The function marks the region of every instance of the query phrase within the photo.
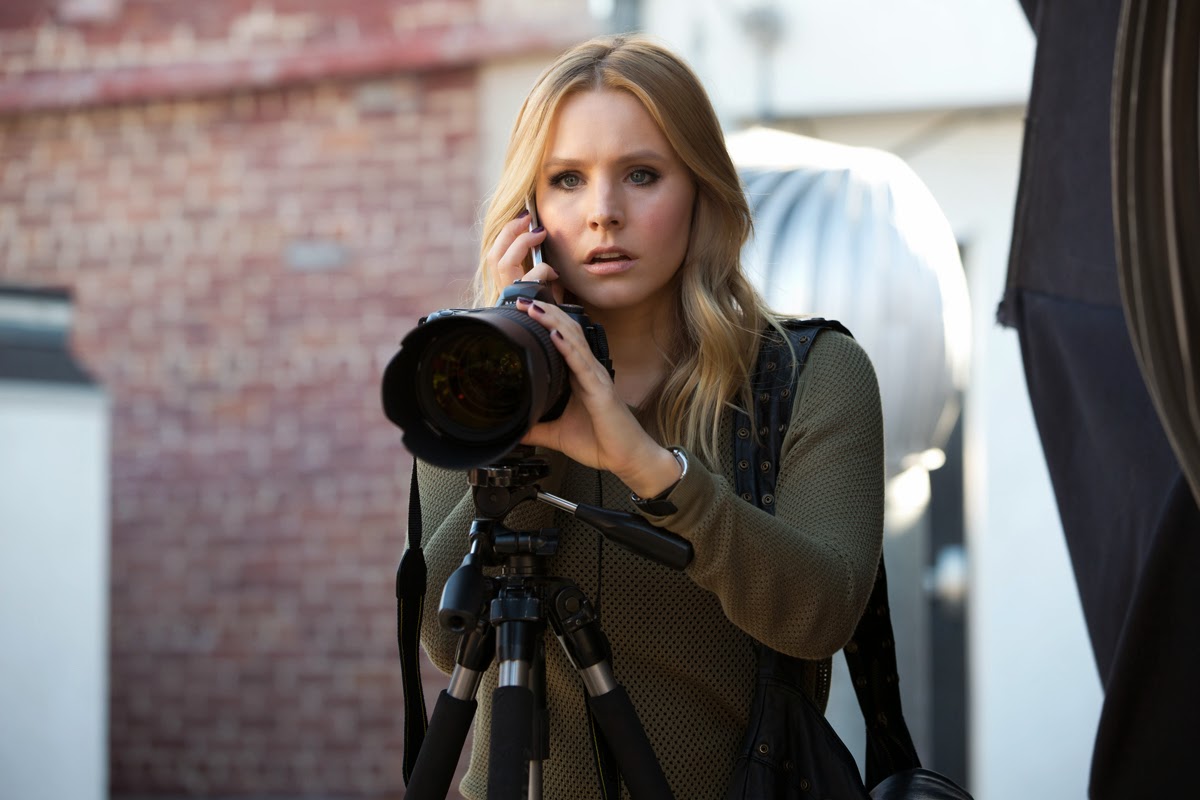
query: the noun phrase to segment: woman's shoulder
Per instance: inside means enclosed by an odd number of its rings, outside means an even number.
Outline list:
[[[793,347],[803,347],[811,337],[813,342],[808,346],[805,365],[818,360],[828,367],[829,362],[841,361],[847,366],[853,367],[870,364],[870,359],[866,352],[845,326],[839,322],[822,318],[783,318],[776,320],[787,333]],[[769,336],[778,337],[778,333],[774,333]]]
[[[851,333],[831,327],[822,329],[813,342],[811,352],[815,357],[824,358],[844,358],[852,361],[869,360],[867,353]]]
[[[808,352],[804,367],[800,373],[797,402],[830,400],[835,397],[865,393],[867,402],[879,403],[877,378],[870,357],[855,338],[835,329],[824,329],[817,335]]]

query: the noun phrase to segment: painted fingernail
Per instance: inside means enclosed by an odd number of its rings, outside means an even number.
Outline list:
[[[528,305],[533,302],[530,298],[524,297],[518,297],[516,301],[517,305]]]
[[[544,313],[545,309],[540,303],[535,301],[531,301],[532,306],[532,310],[538,313]]]
[[[518,214],[517,219],[522,219],[530,215],[529,209],[525,209]]]
[[[536,234],[545,231],[545,227],[540,225],[531,230],[531,233],[535,233]]]

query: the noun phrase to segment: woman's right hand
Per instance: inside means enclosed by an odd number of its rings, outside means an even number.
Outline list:
[[[529,213],[523,213],[503,227],[488,252],[486,260],[488,266],[496,277],[497,283],[501,288],[518,280],[543,282],[551,288],[556,304],[563,301],[563,287],[557,281],[559,274],[546,262],[534,266],[528,273],[524,269],[524,260],[534,247],[543,244],[546,238],[546,230],[540,226],[532,231],[528,230]]]

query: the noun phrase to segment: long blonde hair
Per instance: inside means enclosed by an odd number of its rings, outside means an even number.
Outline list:
[[[738,175],[725,146],[720,125],[699,79],[677,55],[643,36],[621,35],[594,38],[565,52],[539,77],[522,105],[511,134],[502,174],[483,221],[481,261],[472,287],[476,306],[494,305],[502,288],[486,261],[487,251],[503,226],[522,210],[527,197],[533,196],[553,117],[566,97],[583,91],[607,89],[629,92],[643,104],[692,175],[697,191],[687,254],[677,274],[676,337],[666,345],[669,370],[652,402],[653,423],[662,442],[682,445],[714,466],[729,443],[718,441],[721,416],[730,405],[749,406],[749,376],[765,326],[778,324],[742,271],[740,253],[752,230],[750,211]]]

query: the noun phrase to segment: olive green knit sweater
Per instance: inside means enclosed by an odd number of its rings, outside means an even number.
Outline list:
[[[784,441],[774,517],[743,500],[733,491],[732,413],[723,419],[721,436],[731,443],[727,456],[710,470],[691,453],[688,474],[669,496],[679,512],[650,520],[691,540],[695,553],[693,563],[681,574],[607,543],[599,549],[596,531],[564,513],[532,502],[513,510],[506,522],[513,530],[557,526],[563,532],[559,549],[548,565],[551,574],[574,580],[594,602],[599,595],[603,627],[612,645],[614,676],[627,690],[677,798],[722,798],[746,726],[754,685],[755,662],[751,636],[793,656],[815,660],[830,658],[850,637],[871,591],[881,548],[884,474],[881,405],[875,373],[866,355],[852,338],[826,331],[815,342],[801,376],[790,428]],[[437,607],[442,585],[466,553],[474,506],[463,474],[420,465],[419,475],[429,577],[422,642],[435,666],[451,671],[457,639],[438,628]],[[548,629],[545,652],[551,757],[544,765],[545,798],[590,800],[599,796],[580,679]],[[628,489],[613,476],[570,463],[554,479],[554,493],[574,502],[632,511]],[[497,680],[494,664],[480,686],[470,769],[460,788],[465,797],[482,800],[486,794],[491,698]]]

